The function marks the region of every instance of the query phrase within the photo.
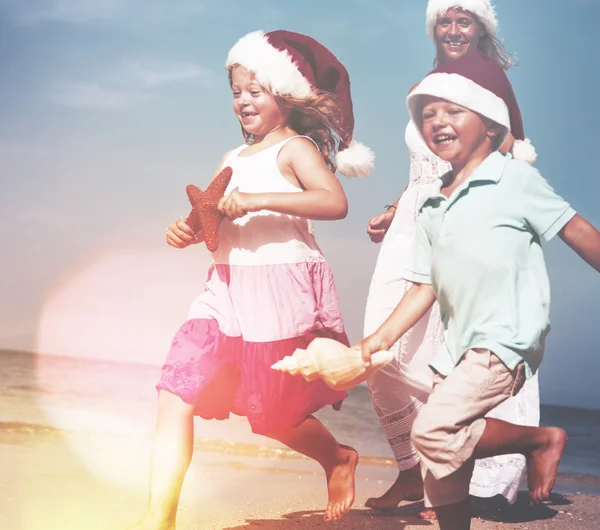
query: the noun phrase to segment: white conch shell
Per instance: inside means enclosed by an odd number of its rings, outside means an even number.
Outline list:
[[[315,338],[306,350],[298,349],[290,356],[286,357],[272,365],[272,369],[286,372],[292,375],[301,375],[310,382],[320,378],[331,388],[335,390],[347,390],[370,378],[378,369],[392,360],[393,354],[388,351],[379,351],[371,356],[371,366],[365,367],[360,351],[349,348],[343,344],[332,339],[324,338]]]

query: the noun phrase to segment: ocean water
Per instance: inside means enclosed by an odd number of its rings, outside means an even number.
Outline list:
[[[70,431],[140,437],[150,437],[154,426],[156,407],[156,393],[153,387],[159,376],[160,367],[154,366],[31,354],[0,350],[0,433],[11,430]],[[363,462],[378,465],[392,464],[392,455],[371,405],[367,389],[360,386],[352,391],[339,412],[327,408],[317,414],[342,443],[353,445],[361,454]],[[541,411],[542,425],[558,425],[567,431],[570,439],[560,466],[560,473],[587,475],[595,481],[600,477],[600,410],[594,410],[543,405]],[[236,444],[250,452],[278,445],[268,439],[251,433],[244,418],[235,417],[224,422],[196,420],[196,444],[212,450],[230,450]]]

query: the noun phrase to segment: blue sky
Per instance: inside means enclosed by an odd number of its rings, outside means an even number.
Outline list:
[[[160,363],[173,334],[205,277],[209,254],[201,246],[178,253],[163,243],[166,224],[189,209],[184,190],[188,182],[205,185],[223,153],[243,141],[229,104],[231,99],[223,66],[229,48],[247,31],[284,28],[309,34],[326,44],[346,65],[352,78],[357,138],[375,149],[378,168],[369,179],[343,181],[351,207],[347,220],[317,225],[319,239],[336,275],[342,309],[351,339],[360,339],[365,300],[378,248],[364,234],[367,220],[396,198],[407,182],[408,159],[402,136],[408,117],[404,100],[408,91],[431,67],[434,47],[424,32],[425,1],[341,0],[304,2],[183,0],[0,0],[0,116],[0,243],[2,250],[0,285],[0,346],[51,353]],[[600,18],[600,3],[594,0],[503,0],[498,7],[501,34],[509,50],[517,53],[521,63],[509,73],[523,114],[526,133],[538,148],[538,167],[559,193],[592,222],[600,226],[598,163],[598,91],[597,22]],[[547,245],[547,259],[553,290],[553,326],[541,375],[543,402],[600,407],[599,352],[600,277],[558,240]]]

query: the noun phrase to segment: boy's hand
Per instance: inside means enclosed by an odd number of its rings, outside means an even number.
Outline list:
[[[259,200],[261,194],[253,193],[248,193],[235,191],[225,196],[218,202],[218,208],[220,212],[232,220],[245,216],[249,212],[258,211],[264,209]]]
[[[385,343],[377,332],[367,337],[354,346],[353,348],[360,350],[362,358],[365,364],[365,367],[369,367],[371,364],[371,355],[380,351],[389,349],[389,345]]]
[[[193,244],[198,243],[202,241],[202,234],[194,234],[193,230],[189,226],[184,220],[180,218],[169,225],[166,235],[166,242],[172,247],[181,249]]]

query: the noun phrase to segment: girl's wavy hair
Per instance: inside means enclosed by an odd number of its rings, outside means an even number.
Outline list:
[[[284,107],[290,110],[290,114],[287,125],[300,135],[309,136],[317,145],[321,154],[331,171],[335,173],[336,169],[335,159],[339,146],[340,140],[346,137],[342,127],[342,109],[339,100],[335,94],[324,91],[315,90],[308,98],[302,99],[286,96],[274,95],[278,102]],[[254,142],[253,135],[247,132],[242,125],[241,129],[245,142],[250,145]],[[230,86],[232,68],[228,68]],[[268,87],[262,87],[268,91]]]
[[[485,35],[479,39],[478,50],[486,57],[495,61],[505,70],[517,65],[518,61],[516,55],[508,52],[501,40],[488,34],[484,26],[477,15],[456,5],[454,9],[468,13],[479,25],[485,31]],[[435,41],[436,53],[436,57],[434,61],[434,67],[440,66],[441,62],[442,51],[436,39]]]

